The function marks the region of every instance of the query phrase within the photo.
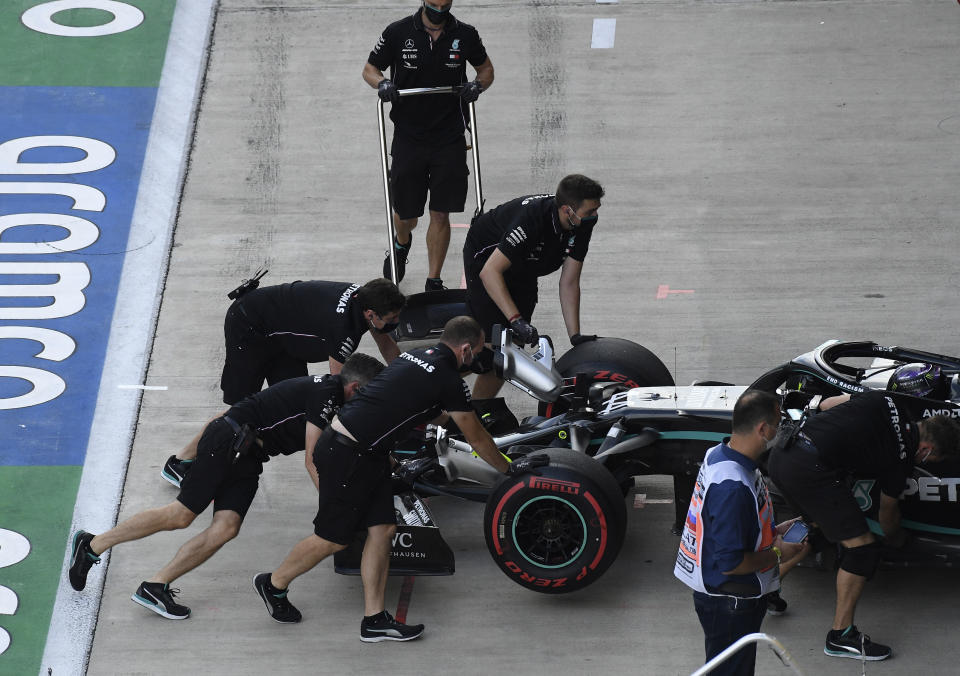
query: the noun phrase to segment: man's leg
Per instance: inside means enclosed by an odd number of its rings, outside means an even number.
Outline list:
[[[705,658],[707,662],[745,635],[759,631],[766,609],[766,602],[762,597],[758,599],[735,599],[731,597],[711,597],[707,595],[694,593],[695,608],[704,631]],[[754,673],[756,654],[756,645],[748,645],[738,651],[735,655],[716,667],[712,673],[724,675],[749,675]]]
[[[450,219],[448,213],[430,210],[430,222],[426,238],[428,257],[428,278],[439,279],[448,249],[451,235]]]
[[[396,531],[396,525],[390,524],[382,524],[369,527],[368,533],[361,560],[361,575],[363,583],[365,612],[366,616],[376,615],[385,609],[384,597],[389,567],[389,562],[393,536]]]
[[[198,515],[176,500],[164,506],[143,511],[124,521],[105,533],[94,536],[90,543],[90,549],[97,555],[118,544],[143,538],[158,532],[181,529],[188,527]]]
[[[314,534],[312,534],[299,542],[291,551],[280,565],[272,573],[269,581],[272,586],[279,590],[285,590],[294,579],[307,572],[329,556],[346,548],[346,546],[326,540]]]
[[[856,605],[863,591],[867,578],[866,571],[861,570],[857,562],[852,564],[848,562],[845,567],[842,561],[836,580],[837,595],[834,621],[832,626],[832,630],[843,630],[854,624],[854,620]],[[874,536],[869,532],[861,536],[841,541],[841,545],[845,548],[846,557],[850,556],[849,550],[870,545],[875,542]]]
[[[173,559],[148,581],[154,583],[164,583],[168,584],[205,562],[225,544],[236,536],[242,524],[242,518],[237,512],[230,510],[220,510],[214,512],[213,519],[211,525],[182,545]]]
[[[488,399],[496,397],[504,382],[503,380],[496,375],[495,371],[491,371],[478,375],[475,381],[472,394],[472,398],[477,399]]]

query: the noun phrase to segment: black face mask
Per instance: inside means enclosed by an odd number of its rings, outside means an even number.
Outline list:
[[[395,322],[393,323],[385,323],[382,328],[378,328],[372,327],[372,331],[382,334],[388,334],[393,332],[399,326],[399,322]]]
[[[450,13],[449,8],[445,10],[437,10],[429,6],[424,3],[423,7],[424,11],[424,17],[433,24],[438,25],[444,25],[448,20]]]

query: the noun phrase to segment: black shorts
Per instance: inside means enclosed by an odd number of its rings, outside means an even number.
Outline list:
[[[768,465],[770,477],[791,503],[800,510],[805,520],[816,523],[827,539],[835,544],[870,532],[866,519],[850,489],[842,479],[842,475],[836,470],[825,466],[820,460],[814,447],[805,442],[799,441],[784,449],[772,451]]]
[[[229,510],[236,512],[244,518],[255,496],[263,466],[257,458],[251,455],[242,456],[234,463],[232,447],[235,434],[232,427],[221,417],[210,422],[199,439],[197,457],[190,470],[182,480],[178,501],[195,514],[201,514],[212,501],[214,505],[214,511]]]
[[[261,391],[265,379],[269,385],[291,378],[308,375],[307,363],[288,354],[277,341],[264,337],[261,332],[254,328],[243,313],[238,300],[230,306],[224,321],[225,350],[226,354],[221,379],[224,404],[232,405],[246,397]]]
[[[451,143],[437,147],[425,145],[400,136],[395,136],[392,143],[390,177],[394,208],[401,220],[423,216],[428,189],[430,194],[429,209],[436,212],[453,213],[463,211],[467,193],[467,171],[465,142],[462,136]]]
[[[467,291],[467,308],[469,313],[480,325],[483,329],[488,343],[492,341],[492,328],[494,324],[499,324],[505,327],[509,325],[507,318],[488,294],[479,276],[479,270],[474,271],[468,266],[472,263],[473,253],[464,251],[464,266]],[[508,290],[520,313],[528,322],[532,320],[532,316],[538,300],[538,293],[536,280],[519,282],[506,278]]]
[[[345,445],[336,439],[331,428],[327,428],[318,441],[313,457],[319,476],[319,498],[318,511],[314,520],[315,534],[328,541],[347,546],[352,542],[357,531],[376,525],[396,523],[390,467],[388,458],[383,454],[362,453],[357,449]]]

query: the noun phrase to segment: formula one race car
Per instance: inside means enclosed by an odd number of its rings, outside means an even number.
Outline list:
[[[398,530],[391,563],[392,575],[453,574],[453,554],[444,542],[424,499],[433,496],[452,496],[486,503],[483,530],[489,552],[502,571],[520,585],[546,594],[579,590],[599,578],[616,558],[625,537],[627,513],[624,498],[636,475],[665,474],[674,476],[676,508],[674,529],[682,524],[692,487],[705,451],[729,435],[734,403],[748,386],[711,382],[676,387],[667,367],[646,348],[624,339],[602,338],[574,347],[554,364],[552,343],[544,336],[532,356],[514,345],[508,328],[495,344],[497,370],[504,378],[541,402],[540,414],[518,422],[500,401],[476,402],[502,453],[530,470],[517,476],[502,477],[474,454],[468,444],[443,428],[434,428],[396,450],[400,461],[395,477]],[[786,417],[798,419],[813,397],[888,388],[893,373],[903,364],[912,364],[936,381],[924,398],[898,392],[918,418],[945,412],[960,417],[960,358],[865,342],[830,342],[769,371],[750,386],[781,394]],[[900,565],[960,564],[960,504],[957,497],[960,462],[918,470],[901,499],[904,526],[914,533],[909,549],[890,553],[887,560]],[[879,489],[869,477],[852,477],[850,486],[868,517],[876,517]],[[358,573],[361,541],[338,554],[334,564],[340,573]]]

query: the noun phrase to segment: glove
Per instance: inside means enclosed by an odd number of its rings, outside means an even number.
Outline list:
[[[506,472],[507,476],[515,477],[527,473],[531,473],[537,475],[536,468],[545,466],[549,464],[549,458],[545,455],[537,455],[533,456],[524,456],[510,463]]]
[[[490,348],[484,347],[480,352],[476,354],[470,366],[470,370],[476,374],[482,374],[492,371],[494,366],[494,352]]]
[[[483,90],[482,85],[476,80],[463,85],[460,90],[459,95],[462,100],[468,103],[476,101]]]
[[[570,338],[571,345],[576,346],[586,342],[592,341],[596,340],[598,336],[595,334],[587,335],[578,333],[574,333]]]
[[[378,83],[378,96],[382,101],[395,103],[400,99],[398,87],[389,79],[385,78]]]
[[[415,483],[423,474],[432,469],[437,465],[437,459],[433,457],[427,457],[403,462],[393,471],[399,479],[412,487]]]
[[[514,334],[521,342],[521,344],[528,344],[533,345],[537,344],[539,337],[538,330],[522,317],[519,317],[510,322],[510,326]]]

